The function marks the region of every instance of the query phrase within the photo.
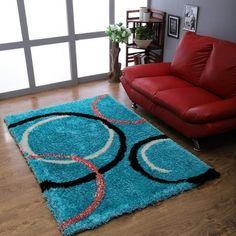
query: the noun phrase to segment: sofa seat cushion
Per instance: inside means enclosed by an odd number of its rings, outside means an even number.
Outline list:
[[[191,32],[186,32],[179,43],[174,56],[173,60],[171,64],[171,74],[176,75],[174,76],[180,77],[189,82],[195,84],[193,85],[198,85],[199,80],[202,73],[206,65],[208,59],[212,50],[214,39],[206,36],[201,36]]]
[[[155,95],[156,93],[161,91],[176,88],[190,87],[194,86],[189,83],[174,76],[170,76],[166,75],[168,76],[160,76],[141,78],[136,78],[136,79],[132,81],[131,87],[135,89],[135,90],[152,99]]]
[[[177,115],[180,118],[190,123],[197,123],[206,122],[205,116],[204,118],[204,122],[201,116],[201,114],[197,114],[197,115],[196,119],[193,119],[192,114],[193,113],[189,113],[190,108],[191,109],[202,105],[219,101],[223,100],[221,99],[215,95],[203,89],[196,87],[188,87],[184,88],[181,88],[173,89],[162,91],[156,94],[154,97],[153,101],[158,104],[166,108]]]
[[[205,104],[189,109],[186,115],[194,122],[199,123],[203,123],[219,121],[230,119],[232,119],[236,117],[236,96],[232,98],[226,99],[210,103]]]
[[[236,96],[236,44],[224,41],[219,40],[219,41],[213,44],[213,49],[205,68],[205,69],[200,79],[200,86],[214,93],[223,98],[228,98]]]

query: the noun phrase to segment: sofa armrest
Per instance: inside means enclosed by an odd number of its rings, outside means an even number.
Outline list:
[[[215,102],[206,104],[191,108],[186,112],[186,116],[194,122],[199,123],[203,122],[218,121],[226,119],[235,118],[236,118],[236,97],[233,97],[233,98],[222,100]]]
[[[172,63],[166,62],[164,63],[152,63],[148,64],[136,65],[124,68],[122,72],[122,76],[128,78],[132,80],[133,79],[137,78],[146,77],[159,76],[166,75],[170,74],[170,64]]]

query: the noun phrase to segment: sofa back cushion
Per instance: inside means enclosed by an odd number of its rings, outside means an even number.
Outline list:
[[[212,50],[212,46],[215,39],[205,36],[201,36],[191,32],[186,32],[183,36],[178,45],[171,65],[171,73],[176,76],[180,77],[189,82],[193,84],[197,85],[200,79],[202,73],[206,65],[208,59]]]
[[[228,98],[236,96],[236,44],[221,40],[219,40],[213,44],[213,49],[206,66],[201,76],[199,85],[204,88],[210,91],[223,98]]]

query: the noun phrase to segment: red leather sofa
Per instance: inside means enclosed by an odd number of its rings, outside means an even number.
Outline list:
[[[129,97],[134,104],[138,104],[158,118],[180,132],[184,135],[193,139],[199,149],[197,138],[222,133],[236,128],[236,44],[226,41],[206,36],[201,36],[191,32],[186,32],[183,36],[178,45],[172,62],[156,63],[131,66],[124,69],[121,78],[121,82]]]

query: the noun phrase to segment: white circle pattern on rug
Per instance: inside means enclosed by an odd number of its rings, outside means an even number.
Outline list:
[[[31,148],[29,144],[29,135],[35,128],[40,126],[46,123],[60,119],[70,117],[69,115],[65,115],[61,116],[56,116],[45,119],[38,122],[27,128],[23,134],[22,139],[19,144],[20,147],[23,152],[25,152],[32,156],[37,155]],[[87,156],[83,157],[84,159],[89,160],[96,158],[106,152],[110,147],[114,138],[114,132],[113,130],[109,128],[101,122],[101,123],[105,128],[108,131],[109,137],[107,141],[103,147],[97,151]],[[41,158],[43,159],[39,159],[40,161],[45,162],[56,164],[71,164],[77,162],[73,160],[48,160]]]

